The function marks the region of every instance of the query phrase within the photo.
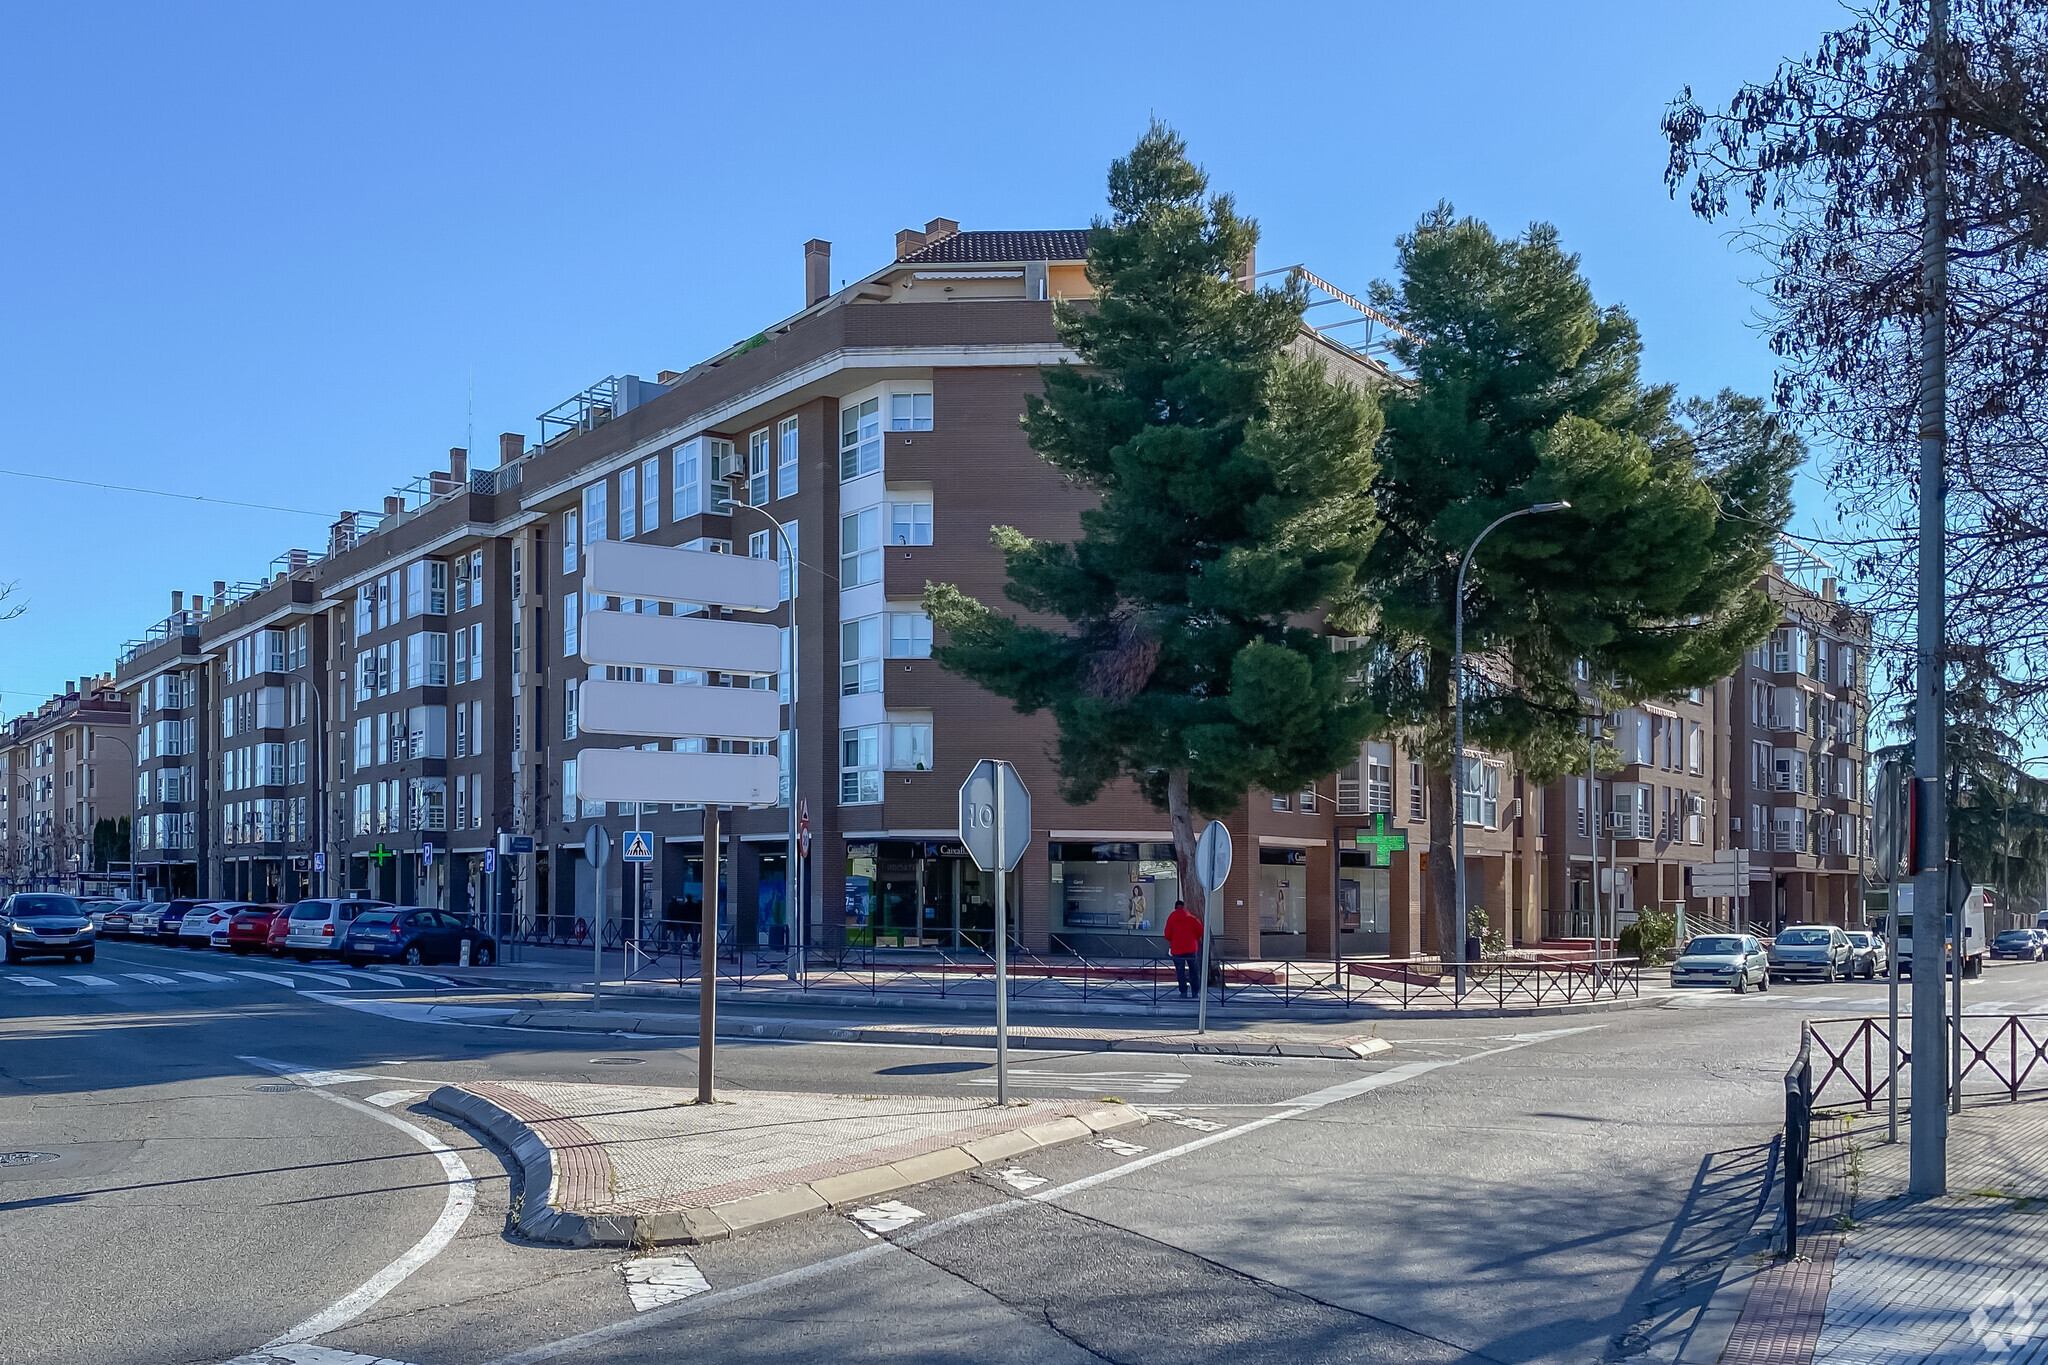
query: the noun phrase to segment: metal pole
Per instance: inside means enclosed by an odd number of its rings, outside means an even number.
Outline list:
[[[718,805],[707,804],[704,816],[704,879],[700,936],[700,1019],[698,1071],[698,1104],[713,1103],[716,1008],[717,928],[719,896],[720,814]]]
[[[589,921],[592,936],[594,973],[592,989],[592,1008],[596,1009],[601,999],[602,967],[602,932],[604,889],[604,867],[600,865],[593,869],[594,902]]]
[[[1939,1100],[1945,1084],[1942,953],[1925,951],[1932,935],[1942,934],[1945,906],[1946,813],[1942,804],[1945,637],[1945,488],[1946,124],[1940,112],[1948,0],[1931,0],[1924,58],[1934,108],[1924,195],[1918,437],[1919,452],[1918,607],[1916,636],[1915,773],[1925,799],[1918,802],[1918,872],[1914,883],[1916,964],[1912,996],[1914,1101],[1911,1111],[1909,1192],[1924,1197],[1947,1193],[1946,1112]]]
[[[1197,989],[1198,1011],[1198,1034],[1206,1033],[1206,990],[1211,957],[1210,900],[1212,893],[1206,886],[1202,886],[1202,932]],[[1199,875],[1196,884],[1200,886]]]
[[[997,1058],[997,1095],[999,1107],[1007,1104],[1007,931],[1005,850],[1003,844],[1006,828],[1004,794],[1007,764],[999,761],[996,765],[993,800],[996,859],[995,883],[996,1044]]]
[[[1956,908],[1953,915],[1954,928],[1949,952],[1953,973],[1949,1039],[1951,1050],[1951,1067],[1949,1093],[1949,1108],[1951,1113],[1959,1113],[1961,1108],[1960,1087],[1962,1064],[1964,946],[1966,939],[1966,916],[1964,912],[1968,902],[1968,894]]]
[[[1898,956],[1899,887],[1894,883],[1888,887],[1889,900],[1887,921],[1889,998],[1888,1061],[1888,1141],[1894,1143],[1898,1140],[1898,1060],[1899,994],[1900,972]]]
[[[641,950],[642,936],[641,905],[645,864],[634,863],[633,867],[632,888],[633,901],[632,912],[633,938],[630,955],[622,950],[622,975],[629,980],[644,956]],[[636,835],[641,832],[642,803],[635,801],[633,831]],[[623,891],[626,884],[622,859],[621,885]]]

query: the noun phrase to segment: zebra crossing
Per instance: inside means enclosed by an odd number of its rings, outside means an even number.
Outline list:
[[[0,973],[0,983],[21,997],[71,995],[194,991],[279,987],[298,992],[450,988],[459,983],[437,975],[404,969],[329,971],[294,967],[265,970],[235,968],[217,972],[197,969],[109,970],[103,966],[92,972],[58,967],[39,970],[27,964]]]

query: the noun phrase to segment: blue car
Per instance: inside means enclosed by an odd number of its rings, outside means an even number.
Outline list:
[[[157,920],[155,935],[156,941],[175,945],[178,941],[184,918],[188,911],[204,903],[196,900],[172,900],[164,906]]]
[[[489,966],[495,961],[495,941],[451,912],[431,908],[398,906],[364,911],[352,920],[338,951],[341,961],[357,969],[374,962],[400,962],[410,965],[461,962],[465,943],[470,965]]]

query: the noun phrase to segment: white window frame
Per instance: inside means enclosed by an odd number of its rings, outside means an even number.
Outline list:
[[[893,546],[930,546],[933,542],[933,503],[927,500],[894,501],[888,504],[890,517],[889,544]]]
[[[640,489],[639,531],[643,536],[660,528],[660,495],[659,490],[660,460],[657,456],[642,460],[639,473]]]
[[[928,390],[912,390],[889,393],[889,430],[919,432],[933,430],[932,393]]]
[[[878,804],[882,800],[881,771],[881,725],[847,727],[840,731],[839,806]]]
[[[932,646],[932,624],[928,615],[921,610],[911,611],[890,611],[888,615],[887,658],[930,658]]]
[[[600,479],[584,489],[582,494],[583,534],[583,543],[587,545],[609,538],[609,488],[606,480]]]
[[[842,482],[881,471],[882,467],[882,396],[877,394],[859,402],[850,402],[840,408],[839,468]]]
[[[772,445],[770,428],[764,427],[748,435],[748,506],[764,507],[770,499]]]
[[[880,507],[871,507],[841,516],[840,588],[844,589],[881,582]]]
[[[777,436],[777,497],[784,498],[795,496],[799,487],[800,451],[800,419],[797,415],[780,419],[776,426]]]
[[[840,696],[848,696],[880,692],[885,625],[882,615],[877,614],[840,622]]]
[[[672,462],[671,521],[679,523],[689,517],[698,515],[701,509],[702,451],[702,438],[695,438],[672,449]]]
[[[893,771],[931,771],[933,766],[932,725],[929,720],[893,721],[889,724],[889,750],[887,756],[887,769]]]
[[[619,507],[618,512],[619,540],[633,539],[638,534],[638,513],[639,503],[638,472],[636,466],[629,465],[619,470]]]

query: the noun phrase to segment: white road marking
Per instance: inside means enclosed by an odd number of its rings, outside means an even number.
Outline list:
[[[401,987],[405,984],[397,977],[364,970],[358,973],[360,978],[375,981],[393,987]]]
[[[304,972],[294,972],[293,975],[307,978],[345,989],[350,987],[350,977],[335,974]]]
[[[411,1101],[420,1097],[425,1092],[410,1090],[393,1090],[378,1093],[365,1097],[365,1102],[383,1108],[391,1108]]]
[[[711,1309],[823,1278],[839,1279],[865,1262],[894,1253],[971,1222],[1059,1198],[1173,1158],[1240,1137],[1335,1102],[1416,1077],[1433,1070],[1530,1046],[1534,1038],[1449,1059],[1411,1063],[1298,1098],[1288,1110],[1182,1144],[1061,1186],[970,1210],[906,1234],[903,1238],[829,1258],[650,1313],[521,1350],[485,1365],[532,1365],[613,1342]],[[1606,1026],[1594,1025],[1552,1031],[1543,1037],[1558,1037]]]
[[[1039,1177],[1020,1167],[1011,1167],[999,1170],[995,1173],[1005,1184],[1019,1191],[1028,1191],[1049,1183],[1046,1178]]]
[[[287,1343],[275,1346],[260,1348],[256,1352],[239,1357],[226,1365],[406,1365],[406,1362],[304,1343]]]
[[[8,979],[23,985],[43,986],[55,989],[59,988],[56,982],[36,976],[10,974]]]
[[[1176,1111],[1145,1109],[1147,1116],[1155,1120],[1168,1123],[1202,1132],[1216,1132],[1226,1125],[1213,1121],[1184,1115]]]
[[[874,1239],[884,1233],[895,1231],[927,1215],[899,1201],[892,1200],[856,1209],[849,1215],[867,1238]]]
[[[1133,1156],[1148,1150],[1146,1147],[1115,1138],[1101,1138],[1094,1141],[1096,1146],[1122,1156]]]
[[[245,1055],[237,1059],[297,1081],[329,1101],[354,1110],[406,1133],[436,1157],[447,1178],[447,1193],[441,1213],[421,1240],[351,1293],[260,1348],[256,1354],[300,1345],[344,1326],[368,1310],[411,1275],[434,1259],[455,1237],[475,1206],[476,1192],[474,1176],[456,1152],[431,1133],[381,1109],[319,1087],[338,1082],[320,1078],[373,1079],[348,1073],[326,1071]]]
[[[417,979],[426,981],[437,986],[452,987],[459,983],[447,978],[423,973],[406,971],[400,974],[413,977]]]
[[[643,1257],[623,1262],[619,1267],[630,1299],[636,1311],[643,1312],[666,1306],[711,1289],[702,1272],[687,1254]]]
[[[154,985],[173,985],[178,984],[174,978],[148,973],[129,972],[121,974],[135,980]]]
[[[1124,1071],[1066,1072],[1030,1068],[1012,1067],[1009,1072],[1009,1086],[1019,1089],[1058,1090],[1097,1095],[1110,1091],[1126,1090],[1142,1094],[1164,1094],[1177,1090],[1189,1079],[1188,1073],[1149,1073]],[[965,1079],[959,1084],[980,1087],[995,1087],[997,1078],[990,1076]]]
[[[423,1002],[357,998],[345,992],[307,991],[305,997],[357,1011],[409,1022],[456,1024],[465,1020],[490,1018],[505,1019],[518,1011],[511,1006],[500,1007],[432,1004]],[[657,1036],[627,1034],[622,1032],[619,1037]],[[527,1031],[560,1033],[559,1030],[536,1030]]]
[[[111,987],[117,986],[118,983],[111,979],[95,975],[85,974],[66,974],[64,979],[85,985]]]
[[[230,981],[231,977],[202,971],[178,969],[177,974],[183,976],[213,983],[225,983]]]
[[[293,989],[297,989],[296,984],[289,977],[274,973],[246,970],[236,970],[233,975],[261,980]]]

